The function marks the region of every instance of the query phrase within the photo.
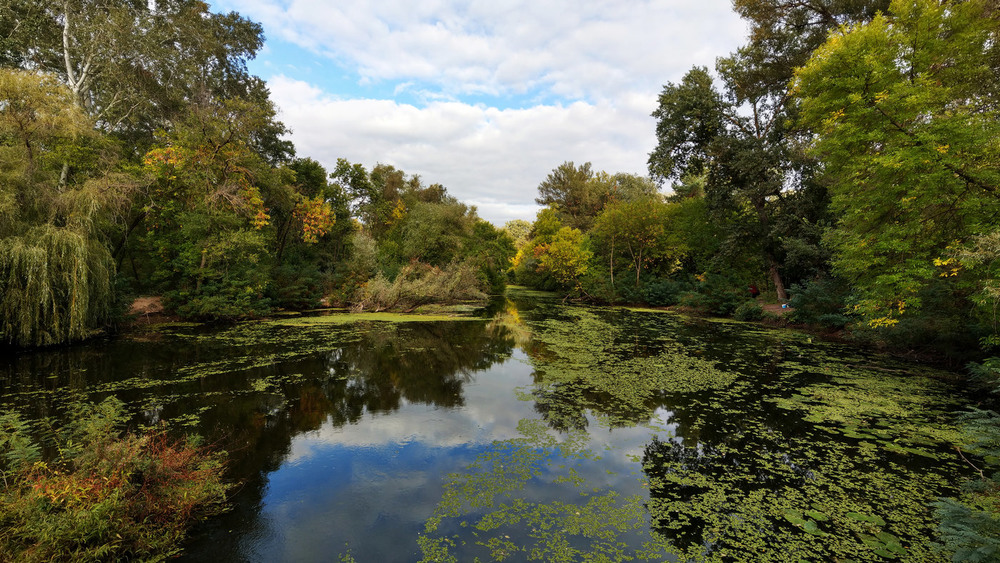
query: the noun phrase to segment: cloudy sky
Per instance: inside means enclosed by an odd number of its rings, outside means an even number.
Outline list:
[[[563,161],[591,162],[595,170],[646,174],[646,157],[655,145],[653,112],[662,84],[679,80],[692,65],[709,66],[743,42],[746,26],[732,13],[730,0],[526,1],[379,0],[372,2],[333,0],[217,0],[211,3],[215,11],[234,11],[263,24],[268,43],[250,68],[268,83],[300,156],[310,156],[331,169],[339,156],[369,167],[379,162],[391,164],[430,183],[440,182],[458,199],[477,206],[480,216],[498,225],[515,218],[534,219],[536,186]]]

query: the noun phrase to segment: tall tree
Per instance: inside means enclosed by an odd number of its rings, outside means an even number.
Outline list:
[[[735,60],[719,62],[731,96],[726,100],[715,88],[706,68],[693,68],[678,85],[669,84],[664,87],[656,110],[658,145],[649,158],[650,173],[662,181],[707,173],[706,195],[716,215],[731,215],[749,207],[753,215],[741,214],[742,219],[728,224],[742,228],[733,234],[733,247],[744,247],[747,240],[759,243],[778,297],[787,298],[778,256],[777,241],[771,230],[775,204],[781,197],[786,181],[788,160],[782,138],[779,111],[767,95],[751,98],[741,92],[744,69]],[[752,111],[747,115],[743,110],[747,103]]]
[[[71,89],[73,102],[85,111],[103,130],[116,133],[139,145],[137,157],[152,143],[152,132],[171,123],[191,103],[203,103],[212,97],[260,97],[262,83],[248,74],[245,64],[263,44],[262,27],[234,13],[218,14],[210,12],[207,4],[196,0],[126,0],[10,0],[0,19],[0,34],[5,34],[0,46],[0,58],[23,69],[54,73]]]
[[[887,0],[820,0],[796,3],[786,0],[734,0],[734,9],[750,23],[751,41],[730,56],[717,60],[716,69],[724,88],[717,92],[706,68],[695,68],[678,84],[665,86],[656,111],[658,145],[649,158],[650,173],[659,181],[705,176],[705,193],[716,217],[727,215],[735,219],[724,223],[730,227],[731,249],[740,241],[756,241],[779,297],[785,298],[786,256],[810,246],[817,247],[817,221],[823,221],[823,209],[804,210],[806,204],[824,205],[823,187],[815,181],[816,163],[801,150],[811,132],[794,126],[797,109],[787,87],[795,68],[803,63],[833,28],[867,20],[887,4]],[[788,221],[783,218],[793,210],[807,221]]]
[[[796,76],[795,93],[802,98],[802,120],[818,133],[812,150],[823,159],[835,209],[841,218],[828,238],[834,250],[836,270],[853,283],[860,296],[857,309],[873,326],[892,325],[907,311],[919,307],[921,289],[942,275],[933,260],[946,261],[949,245],[959,245],[996,230],[1000,201],[996,196],[1000,187],[1000,107],[997,103],[997,40],[1000,35],[1000,21],[984,1],[942,2],[927,0],[893,1],[889,14],[831,36]]]
[[[539,183],[536,201],[539,205],[550,206],[560,214],[562,222],[571,227],[586,230],[607,199],[609,185],[605,182],[599,183],[595,182],[595,174],[589,162],[577,166],[572,162],[567,161],[551,171],[543,182]]]
[[[108,322],[114,300],[113,281],[115,266],[97,228],[103,212],[109,209],[123,187],[109,179],[98,182],[82,176],[70,183],[60,182],[61,162],[70,154],[83,161],[95,150],[91,123],[72,102],[72,93],[53,77],[0,68],[0,343],[26,346],[57,344],[87,337]]]

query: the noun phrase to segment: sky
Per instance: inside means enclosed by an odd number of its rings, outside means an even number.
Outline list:
[[[730,0],[538,0],[530,1],[378,0],[371,2],[332,0],[214,0],[213,11],[234,11],[263,25],[266,43],[249,70],[266,81],[299,156],[314,158],[331,171],[339,157],[369,168],[378,163],[390,164],[410,174],[419,174],[425,184],[441,183],[459,200],[477,207],[479,216],[499,226],[512,219],[534,220],[538,184],[562,162],[592,163],[593,169],[647,175],[646,159],[655,146],[655,122],[651,116],[664,83],[679,81],[692,66],[714,67],[715,58],[729,54],[745,41],[746,25],[732,12]]]

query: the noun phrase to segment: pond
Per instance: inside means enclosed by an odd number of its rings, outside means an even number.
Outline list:
[[[938,497],[956,495],[958,482],[975,474],[950,446],[960,439],[951,419],[965,404],[953,374],[891,360],[796,333],[725,321],[692,319],[660,311],[565,306],[545,294],[510,289],[506,298],[469,317],[324,314],[286,317],[219,328],[187,324],[154,325],[129,335],[60,350],[21,354],[0,360],[0,406],[36,417],[55,416],[74,396],[97,400],[112,394],[127,402],[138,424],[166,424],[177,433],[196,432],[230,453],[230,477],[242,483],[232,498],[233,510],[196,528],[181,560],[189,561],[602,561],[947,561],[933,546],[936,526],[929,503]]]

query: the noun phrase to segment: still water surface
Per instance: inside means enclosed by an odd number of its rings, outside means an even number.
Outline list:
[[[57,414],[68,399],[81,395],[95,401],[112,394],[128,402],[138,422],[201,434],[230,452],[232,478],[241,482],[230,512],[197,528],[183,558],[189,561],[435,561],[508,560],[929,561],[948,559],[933,548],[935,523],[927,503],[955,492],[959,480],[972,474],[948,446],[958,438],[950,419],[963,404],[947,373],[890,361],[792,332],[768,330],[738,323],[689,319],[661,312],[564,306],[542,294],[515,290],[486,310],[460,320],[333,315],[284,318],[220,329],[193,325],[163,325],[124,337],[53,352],[17,355],[0,362],[0,404],[39,417]]]

